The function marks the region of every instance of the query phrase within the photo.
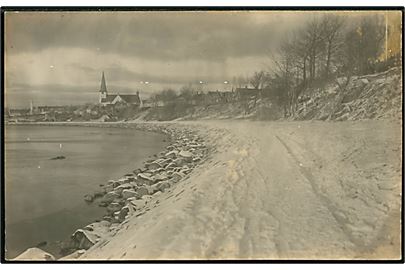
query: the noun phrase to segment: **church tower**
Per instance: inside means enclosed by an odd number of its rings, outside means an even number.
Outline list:
[[[101,103],[106,99],[107,95],[107,89],[105,79],[104,72],[103,70],[102,75],[101,83],[99,98],[99,102]]]

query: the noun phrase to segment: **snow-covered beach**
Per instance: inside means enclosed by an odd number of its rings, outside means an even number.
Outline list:
[[[148,211],[136,212],[114,227],[113,233],[109,233],[86,251],[81,251],[63,259],[133,259],[238,259],[255,258],[278,259],[362,259],[366,258],[383,259],[398,259],[400,254],[401,154],[401,124],[397,121],[366,120],[355,122],[265,122],[241,121],[209,121],[124,124],[126,125],[170,127],[180,130],[186,128],[204,139],[204,143],[212,149],[206,161],[194,168],[186,178],[169,187],[150,200]]]

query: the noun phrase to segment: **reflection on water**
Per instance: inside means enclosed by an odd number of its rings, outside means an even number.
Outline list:
[[[49,126],[6,126],[5,148],[6,152],[5,165],[5,199],[6,239],[7,257],[11,259],[27,248],[34,246],[41,242],[46,241],[47,245],[41,248],[52,252],[56,252],[57,242],[69,236],[76,229],[102,217],[105,210],[94,205],[88,205],[83,200],[83,195],[95,190],[100,184],[104,184],[107,180],[119,177],[126,173],[131,171],[140,166],[142,161],[161,150],[165,146],[163,135],[138,131],[129,129]],[[51,160],[58,156],[63,156],[67,158]]]

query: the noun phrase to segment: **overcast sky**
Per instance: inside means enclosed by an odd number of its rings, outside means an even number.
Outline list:
[[[203,81],[205,89],[215,90],[227,87],[223,82],[239,75],[247,76],[269,64],[268,54],[290,29],[295,29],[316,14],[312,12],[279,12],[269,11],[231,12],[100,12],[6,13],[6,100],[9,106],[28,106],[30,99],[36,104],[74,104],[97,101],[100,84],[101,72],[105,70],[108,92],[113,93],[135,93],[138,89],[144,98],[154,92],[167,87],[178,89],[183,85]],[[142,83],[148,81],[148,86]]]

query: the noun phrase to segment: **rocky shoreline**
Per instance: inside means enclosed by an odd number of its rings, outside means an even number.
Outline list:
[[[85,194],[83,199],[89,203],[96,204],[106,209],[105,215],[95,222],[76,230],[67,241],[64,241],[61,247],[61,260],[77,259],[88,249],[101,241],[112,237],[131,219],[141,216],[152,209],[159,201],[159,196],[181,181],[186,180],[194,168],[204,162],[208,157],[210,150],[203,138],[191,129],[183,125],[143,123],[116,123],[112,124],[84,123],[55,123],[52,125],[76,125],[98,127],[132,128],[144,131],[162,133],[167,135],[170,143],[166,148],[144,163],[141,168],[137,168],[117,179],[108,180],[90,194]],[[30,248],[14,259],[21,260],[27,259],[34,260],[55,260],[54,256],[38,248]]]

